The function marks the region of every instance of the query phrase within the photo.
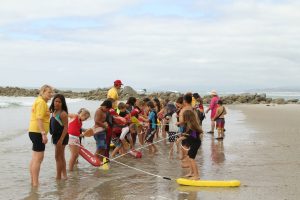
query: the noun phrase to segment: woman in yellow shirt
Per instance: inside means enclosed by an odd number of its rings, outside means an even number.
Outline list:
[[[48,85],[45,85],[41,87],[39,95],[33,104],[32,108],[29,129],[29,136],[33,144],[32,148],[33,152],[32,155],[32,159],[30,163],[30,168],[31,180],[32,186],[36,187],[39,183],[38,179],[39,177],[40,167],[44,157],[45,144],[48,142],[47,134],[49,130],[50,116],[49,109],[47,103],[52,97],[53,91],[52,87]]]

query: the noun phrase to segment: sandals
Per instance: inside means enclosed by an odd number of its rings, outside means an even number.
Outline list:
[[[206,133],[210,134],[214,134],[214,132],[213,131],[209,131]]]

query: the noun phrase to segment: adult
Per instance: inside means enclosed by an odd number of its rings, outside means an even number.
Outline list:
[[[119,93],[120,89],[123,84],[121,80],[115,80],[114,82],[114,86],[108,91],[107,95],[107,99],[112,99],[114,100],[113,104],[113,108],[116,109],[117,109],[118,102],[119,98]]]
[[[216,113],[218,106],[217,104],[219,99],[217,92],[214,90],[213,89],[210,93],[211,97],[212,97],[210,103],[210,104],[207,110],[206,111],[207,114],[210,110],[211,112],[211,130],[208,132],[206,132],[212,134],[214,133],[215,125],[214,117]]]
[[[67,132],[68,130],[68,110],[65,98],[62,94],[56,94],[53,98],[52,102],[50,106],[50,111],[52,115],[50,119],[50,133],[52,136],[52,141],[55,146],[55,153],[56,167],[57,171],[56,178],[58,180],[63,179],[67,179],[66,165],[65,152],[65,147],[68,143],[69,139],[69,136]]]
[[[32,142],[32,159],[30,163],[31,184],[35,187],[39,185],[39,177],[40,167],[44,157],[45,145],[48,141],[47,134],[49,130],[50,118],[50,112],[47,103],[52,97],[53,93],[52,87],[48,85],[43,85],[40,90],[39,95],[35,101],[32,106],[31,113],[29,129],[29,136]]]

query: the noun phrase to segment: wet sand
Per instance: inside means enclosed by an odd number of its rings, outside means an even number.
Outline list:
[[[68,180],[55,182],[55,171],[54,146],[49,143],[46,148],[45,156],[42,166],[40,177],[41,186],[36,190],[31,190],[29,172],[28,168],[31,157],[31,143],[26,132],[29,115],[20,115],[20,113],[29,113],[30,107],[0,110],[0,116],[8,120],[0,124],[1,131],[5,137],[0,140],[1,167],[0,199],[129,199],[175,199],[182,200],[187,199],[191,200],[198,199],[240,199],[244,200],[261,199],[297,199],[300,195],[297,185],[300,179],[300,149],[299,145],[300,131],[299,119],[300,115],[300,105],[267,106],[263,105],[233,105],[228,107],[228,114],[226,118],[226,135],[223,142],[215,140],[216,135],[204,134],[203,142],[196,159],[201,173],[201,179],[212,180],[221,180],[238,179],[243,184],[238,188],[206,188],[179,186],[174,180],[188,172],[180,168],[180,161],[168,159],[168,146],[164,146],[162,142],[158,144],[159,154],[151,157],[146,149],[142,150],[143,154],[143,159],[135,159],[127,155],[117,160],[131,166],[156,174],[172,178],[172,181],[150,176],[114,163],[110,164],[110,170],[104,171],[93,167],[81,158],[78,165],[78,170],[68,174]],[[94,110],[98,104],[96,101],[93,105],[90,101],[84,101],[69,107],[72,112],[77,111],[81,106]],[[93,152],[95,148],[94,138],[85,138],[84,146]],[[203,126],[204,131],[209,131],[209,119],[205,119]],[[70,155],[68,147],[66,147],[66,156],[67,162]],[[19,126],[15,130],[13,125],[17,120]],[[91,124],[93,120],[89,120],[86,125]]]
[[[246,199],[259,199],[299,199],[300,193],[299,189],[300,173],[300,105],[273,105],[269,106],[263,105],[241,105],[237,106],[230,106],[231,109],[236,110],[240,110],[246,115],[245,124],[250,130],[254,130],[254,133],[248,143],[248,146],[241,147],[241,155],[243,158],[237,167],[244,172],[240,178],[243,182],[242,190],[248,191],[248,196]],[[245,199],[245,196],[240,198]],[[239,134],[246,134],[242,132]]]

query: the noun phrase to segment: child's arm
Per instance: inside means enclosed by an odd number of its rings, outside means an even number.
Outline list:
[[[70,113],[69,112],[68,117],[72,119],[77,117],[77,114]]]
[[[59,140],[58,140],[57,144],[59,145],[62,145],[63,141],[65,137],[68,133],[67,134],[68,130],[68,114],[66,112],[62,112],[60,115],[60,117],[63,123],[64,128]]]
[[[214,122],[219,115],[220,113],[220,107],[218,107],[215,115],[212,119]]]
[[[176,141],[176,144],[179,144],[182,140],[186,139],[186,136],[182,135],[184,136],[180,136]]]

